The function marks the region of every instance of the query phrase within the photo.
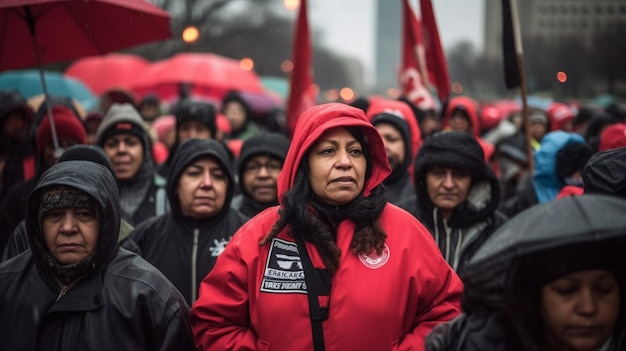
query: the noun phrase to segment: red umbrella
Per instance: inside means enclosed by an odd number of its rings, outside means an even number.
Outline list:
[[[38,66],[40,64],[59,62],[85,56],[98,55],[148,42],[170,38],[171,34],[168,13],[144,0],[92,0],[86,1],[64,0],[1,0],[0,5],[0,22],[2,26],[0,33],[0,49],[4,54],[0,56],[0,70],[14,69]]]
[[[137,55],[112,53],[105,55],[80,58],[73,62],[65,71],[65,75],[79,79],[93,91],[96,95],[100,95],[111,88],[120,87],[125,89],[129,89],[134,81],[141,75],[143,71],[149,67],[150,62]]]
[[[40,73],[44,95],[48,95],[41,64],[58,62],[85,56],[102,54],[147,42],[166,39],[171,36],[168,13],[147,1],[141,0],[1,0],[0,5],[0,53],[0,70],[14,69],[38,66]],[[60,151],[52,117],[52,110],[48,103],[48,110],[55,149]]]
[[[153,63],[133,85],[132,89],[140,96],[153,92],[165,100],[178,96],[178,83],[190,83],[192,87],[192,95],[202,96],[209,98],[220,98],[230,90],[236,90],[263,93],[263,86],[255,71],[242,69],[238,60],[232,59],[214,54],[206,53],[180,53],[170,58]]]

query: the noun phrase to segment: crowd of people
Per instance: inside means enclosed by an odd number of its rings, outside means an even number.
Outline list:
[[[124,89],[112,89],[101,96],[99,109],[85,113],[71,99],[50,98],[35,109],[14,91],[0,91],[0,345],[8,350],[62,349],[213,350],[540,350],[612,351],[626,349],[626,221],[626,112],[617,103],[600,108],[553,101],[547,108],[532,107],[526,122],[519,106],[483,103],[467,96],[454,96],[438,111],[420,109],[404,98],[362,97],[350,103],[321,103],[302,114],[293,133],[275,116],[258,116],[243,92],[231,91],[217,104],[183,95],[169,107],[153,94],[139,99]]]

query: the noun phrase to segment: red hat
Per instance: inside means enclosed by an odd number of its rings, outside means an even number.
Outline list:
[[[546,111],[550,122],[550,131],[562,130],[566,123],[575,119],[574,111],[567,105],[562,103],[555,102],[550,105]]]
[[[87,136],[83,125],[79,117],[73,113],[71,109],[61,106],[52,106],[52,114],[57,138],[66,137],[74,139],[82,144],[87,144]],[[36,134],[36,147],[37,155],[40,155],[44,147],[53,140],[51,129],[49,116],[46,114],[37,129]]]
[[[492,105],[483,105],[480,109],[479,120],[481,129],[485,131],[490,130],[496,127],[500,123],[504,116],[498,108]]]
[[[605,128],[601,134],[598,149],[602,151],[618,148],[626,146],[626,124],[621,123],[617,123],[609,126]]]

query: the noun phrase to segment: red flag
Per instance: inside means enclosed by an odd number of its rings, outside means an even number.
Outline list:
[[[423,31],[423,37],[426,56],[426,62],[430,76],[430,80],[434,85],[437,91],[440,101],[446,101],[449,97],[451,88],[446,58],[444,54],[439,35],[437,25],[431,0],[420,0],[420,8],[422,20],[424,26]]]
[[[296,124],[300,115],[309,108],[315,105],[315,96],[312,89],[313,81],[313,77],[311,68],[312,58],[312,47],[310,38],[307,14],[307,0],[300,0],[300,8],[298,17],[296,23],[296,30],[293,41],[292,52],[292,56],[293,68],[291,73],[289,97],[287,103],[286,116],[289,128],[292,134],[295,130]]]
[[[424,47],[422,39],[421,27],[419,21],[411,8],[408,0],[403,0],[403,36],[402,61],[400,75],[400,85],[404,96],[415,105],[422,109],[435,109],[434,101],[427,87],[428,77],[427,68],[424,53]]]

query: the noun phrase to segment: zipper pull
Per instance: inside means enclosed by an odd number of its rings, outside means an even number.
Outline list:
[[[69,290],[69,285],[62,285],[61,288],[60,292],[56,300],[57,301],[59,301]]]

